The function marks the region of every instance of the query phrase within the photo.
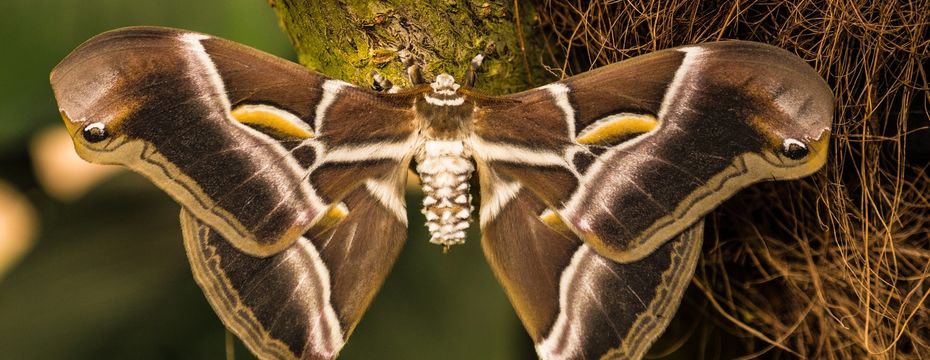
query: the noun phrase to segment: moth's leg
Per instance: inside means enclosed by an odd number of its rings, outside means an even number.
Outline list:
[[[477,54],[472,60],[470,64],[465,73],[463,81],[463,85],[467,87],[474,87],[476,82],[477,72],[478,69],[482,63],[484,58],[482,54]]]
[[[371,88],[376,91],[380,92],[393,93],[397,92],[399,89],[389,80],[373,69],[370,74],[372,78],[373,82]]]
[[[422,85],[427,83],[423,77],[420,66],[411,54],[407,50],[402,50],[399,54],[400,58],[402,62],[405,67],[405,71],[410,82],[412,86]]]

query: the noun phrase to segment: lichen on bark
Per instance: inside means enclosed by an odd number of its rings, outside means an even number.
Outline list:
[[[518,91],[549,77],[540,67],[529,65],[540,63],[543,42],[535,29],[536,13],[529,2],[520,0],[512,2],[457,0],[355,0],[321,1],[269,0],[296,50],[300,64],[333,77],[361,85],[371,84],[370,74],[373,69],[397,84],[410,85],[404,77],[399,52],[404,49],[419,61],[427,80],[445,71],[460,80],[471,59],[479,53],[486,57],[479,73],[478,88],[493,95]]]

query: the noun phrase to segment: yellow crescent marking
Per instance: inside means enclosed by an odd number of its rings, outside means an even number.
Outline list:
[[[306,139],[314,137],[313,131],[297,116],[289,112],[267,105],[242,105],[231,111],[233,118],[243,124],[257,126],[270,129],[281,135],[295,138]]]
[[[329,207],[328,211],[324,214],[308,232],[312,230],[324,231],[325,230],[334,227],[343,221],[349,213],[349,210],[345,204],[341,202],[337,205]]]
[[[580,143],[585,144],[609,144],[629,135],[644,133],[653,130],[658,124],[658,120],[654,117],[649,115],[626,113],[612,115],[597,121],[586,128],[580,133],[576,140]]]
[[[576,236],[569,227],[556,212],[547,209],[546,211],[539,215],[539,220],[544,224],[554,231],[568,238],[575,238]]]

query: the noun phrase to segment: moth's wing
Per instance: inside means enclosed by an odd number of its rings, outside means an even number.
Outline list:
[[[253,121],[251,113],[270,111],[251,104],[238,106],[234,112],[236,119],[267,135],[289,151],[308,169],[306,179],[329,206],[326,214],[293,244],[267,257],[254,257],[243,251],[189,213],[182,211],[182,224],[187,252],[195,277],[214,309],[226,325],[260,358],[334,359],[385,279],[402,248],[406,235],[407,221],[404,200],[404,188],[410,159],[407,143],[396,143],[383,136],[377,140],[367,139],[365,135],[375,136],[379,131],[351,132],[350,122],[362,127],[373,125],[361,116],[362,110],[339,102],[337,97],[332,106],[343,107],[327,113],[315,136],[296,140],[281,125]],[[343,95],[355,97],[372,95],[366,92],[352,93],[353,88],[345,88]],[[394,115],[403,119],[406,113],[385,111],[384,115]]]
[[[148,177],[194,215],[247,254],[268,256],[288,247],[320,220],[341,198],[375,174],[404,167],[413,138],[412,101],[406,97],[381,96],[314,73],[298,65],[236,43],[189,31],[152,27],[118,29],[94,37],[77,48],[52,71],[51,80],[59,106],[80,155],[89,161],[122,164]],[[106,130],[107,139],[96,143],[85,140],[81,133],[87,125],[98,123]]]
[[[481,104],[476,116],[474,148],[476,159],[501,177],[525,186],[554,209],[558,219],[600,254],[616,261],[626,262],[641,259],[691,225],[738,190],[756,181],[795,178],[812,173],[824,164],[832,115],[832,94],[822,79],[799,58],[778,48],[751,42],[720,42],[661,51],[618,63],[543,87]]]
[[[498,278],[535,344],[538,355],[544,359],[598,359],[602,358],[639,359],[665,329],[673,315],[692,276],[701,246],[703,221],[696,223],[639,261],[628,263],[619,263],[600,255],[567,229],[559,230],[543,220],[550,215],[545,203],[526,187],[493,179],[489,182],[482,181],[482,190],[492,194],[511,194],[511,198],[492,219],[483,224],[483,249]]]
[[[197,280],[223,322],[260,357],[279,358],[328,359],[336,356],[383,282],[401,249],[406,236],[407,221],[404,200],[404,187],[414,139],[414,122],[411,97],[376,94],[339,81],[329,80],[288,63],[254,51],[243,51],[239,45],[210,38],[201,41],[225,84],[233,119],[282,147],[299,166],[301,178],[326,207],[325,211],[295,243],[268,257],[258,258],[234,242],[224,242],[225,235],[206,223],[198,216],[182,215],[186,248]]]
[[[208,300],[225,325],[243,341],[260,359],[330,359],[335,358],[386,277],[401,249],[406,236],[406,223],[379,200],[378,187],[362,186],[354,189],[342,199],[342,204],[329,215],[338,221],[333,224],[314,226],[291,246],[269,257],[259,258],[243,253],[189,212],[182,209],[181,216],[185,245],[195,278],[206,294]]]
[[[397,167],[408,155],[413,133],[412,103],[409,98],[381,96],[326,77],[297,65],[240,44],[184,30],[150,27],[135,27],[111,31],[92,38],[73,51],[52,71],[51,80],[60,109],[80,155],[89,161],[122,164],[148,177],[187,209],[243,251],[260,256],[272,255],[290,245],[321,218],[339,198],[372,176]],[[83,128],[96,122],[103,126],[109,138],[95,144],[82,137]]]
[[[93,38],[74,51],[52,73],[52,84],[79,154],[91,161],[123,164],[147,176],[182,204],[182,221],[187,252],[197,280],[223,322],[261,358],[329,359],[335,356],[379,288],[401,248],[407,232],[403,190],[415,134],[411,97],[379,95],[308,71],[302,67],[236,43],[182,30],[146,27],[115,30]],[[84,142],[81,131],[94,122],[102,123],[110,139],[97,143]]]

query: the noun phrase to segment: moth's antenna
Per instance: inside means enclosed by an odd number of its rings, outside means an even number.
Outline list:
[[[421,85],[426,84],[426,82],[422,75],[420,66],[414,59],[412,55],[406,50],[401,50],[398,54],[402,62],[405,67],[405,71],[409,80],[413,86]]]
[[[483,61],[484,57],[482,54],[477,54],[472,60],[470,64],[465,73],[463,81],[463,85],[467,87],[474,87],[476,81],[478,68],[480,67]]]

